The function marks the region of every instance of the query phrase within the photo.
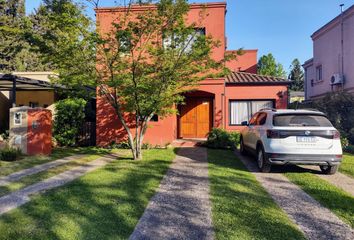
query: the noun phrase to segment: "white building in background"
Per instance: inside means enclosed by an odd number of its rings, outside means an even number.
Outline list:
[[[306,100],[312,100],[323,96],[328,92],[341,90],[343,89],[354,93],[354,5],[353,5],[312,34],[313,46],[313,58],[306,61],[303,65],[305,72],[305,96]]]

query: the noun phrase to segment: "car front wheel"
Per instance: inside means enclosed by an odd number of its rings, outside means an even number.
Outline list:
[[[264,151],[262,147],[259,147],[257,153],[257,163],[259,168],[261,172],[268,173],[271,171],[271,165],[267,159],[265,155]]]
[[[332,175],[336,173],[338,168],[338,165],[333,166],[323,165],[324,166],[320,166],[320,168],[322,172],[323,173],[328,175]]]

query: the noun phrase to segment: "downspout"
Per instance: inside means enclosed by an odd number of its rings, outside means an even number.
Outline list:
[[[226,94],[225,96],[226,92],[226,79],[224,79],[224,90],[222,96],[223,94],[223,103],[224,107],[223,112],[223,128],[225,131],[226,127],[226,113],[227,115],[226,108]]]

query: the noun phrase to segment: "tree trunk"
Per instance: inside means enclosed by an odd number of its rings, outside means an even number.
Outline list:
[[[129,127],[125,121],[125,120],[121,112],[120,113],[120,109],[117,105],[115,108],[115,109],[118,116],[124,128],[127,133],[128,137],[128,141],[132,152],[133,159],[136,160],[140,157],[141,159],[141,153],[138,153],[136,147],[135,148],[136,144],[134,142],[133,136],[131,132]]]

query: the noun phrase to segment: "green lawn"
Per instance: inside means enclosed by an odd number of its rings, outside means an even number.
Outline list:
[[[84,157],[78,159],[72,160],[66,163],[39,173],[27,176],[17,181],[11,183],[11,184],[4,186],[0,186],[0,197],[9,193],[20,189],[38,182],[56,175],[61,173],[72,168],[82,165],[96,159],[100,157],[101,156],[96,154],[94,155],[88,155]]]
[[[305,239],[303,235],[282,210],[278,207],[265,190],[255,178],[253,174],[247,171],[245,167],[236,157],[232,151],[222,150],[216,150],[208,149],[209,172],[213,222],[216,235],[216,239]]]
[[[173,149],[157,150],[157,149],[144,151],[144,161],[133,161],[129,158],[122,158],[113,162],[102,168],[88,174],[63,187],[52,190],[42,195],[34,197],[31,202],[0,217],[0,239],[63,239],[67,240],[74,239],[127,239],[132,232],[134,228],[168,168],[175,154]]]
[[[340,218],[347,223],[352,227],[354,227],[354,197],[342,190],[322,179],[317,176],[307,172],[289,172],[284,174],[294,183],[298,185],[306,192],[324,206],[328,208]]]
[[[0,177],[5,176],[18,171],[28,168],[30,168],[36,165],[45,163],[76,154],[100,154],[100,155],[108,153],[109,151],[105,149],[93,147],[88,148],[58,148],[54,149],[52,154],[49,156],[22,156],[19,160],[12,162],[0,161]]]
[[[354,177],[354,155],[346,153],[346,154],[343,155],[343,160],[340,166],[339,171],[343,173],[352,177]]]

